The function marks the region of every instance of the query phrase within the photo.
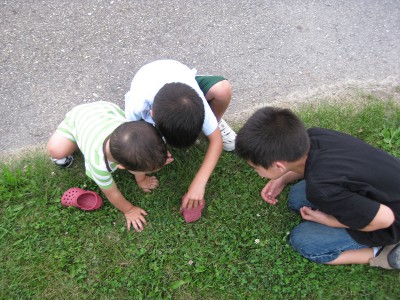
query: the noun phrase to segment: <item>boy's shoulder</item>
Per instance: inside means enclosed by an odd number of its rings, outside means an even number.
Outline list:
[[[175,60],[170,59],[167,59],[163,60],[157,60],[149,63],[141,67],[138,72],[135,76],[146,74],[150,74],[154,76],[159,73],[158,72],[180,73],[185,72],[191,72],[192,70],[187,66]],[[153,73],[156,72],[158,73]]]
[[[368,145],[363,141],[356,137],[346,133],[324,128],[314,127],[307,130],[309,136],[312,142],[317,142],[319,145],[324,146],[322,145],[333,147],[339,143],[343,143],[347,145],[347,147],[365,146],[370,147],[370,145]]]

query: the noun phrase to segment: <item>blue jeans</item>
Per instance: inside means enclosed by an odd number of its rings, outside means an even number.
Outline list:
[[[293,248],[306,258],[317,263],[328,263],[338,258],[341,253],[348,250],[353,250],[365,248],[369,248],[369,246],[357,243],[348,233],[346,229],[329,227],[321,224],[310,221],[305,221],[297,226],[291,231],[289,241]],[[307,200],[305,190],[305,181],[303,180],[291,187],[288,203],[289,209],[299,212],[300,208],[304,206],[308,206],[315,209],[318,208]]]

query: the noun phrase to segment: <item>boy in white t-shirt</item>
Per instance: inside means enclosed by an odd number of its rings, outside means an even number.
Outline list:
[[[192,70],[181,63],[173,60],[158,60],[142,67],[133,78],[130,90],[125,97],[125,115],[128,120],[136,121],[142,119],[157,126],[169,145],[179,148],[184,148],[193,144],[201,131],[208,137],[209,145],[203,162],[183,199],[183,208],[192,208],[204,204],[205,187],[208,180],[217,163],[222,150],[230,151],[234,150],[236,134],[222,118],[231,100],[232,90],[230,83],[224,78],[220,76],[196,76],[196,70]],[[168,162],[173,161],[170,156]]]

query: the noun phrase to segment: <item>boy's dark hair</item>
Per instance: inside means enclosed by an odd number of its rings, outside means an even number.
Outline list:
[[[294,162],[304,156],[309,150],[310,143],[308,134],[302,122],[293,112],[288,109],[265,107],[255,112],[238,132],[236,140],[236,152],[238,156],[255,165],[261,166],[267,169],[271,166],[273,162],[280,161]]]
[[[130,121],[122,124],[116,128],[110,136],[110,150],[111,154],[116,161],[127,169],[131,171],[145,172],[158,170],[162,168],[166,162],[167,156],[167,147],[157,130],[150,124],[143,121]]]
[[[167,83],[159,90],[154,99],[153,106],[153,118],[157,127],[164,136],[168,144],[177,148],[183,148],[191,146],[196,140],[203,126],[205,113],[202,99],[200,97],[195,90],[186,84],[176,82],[171,83]]]

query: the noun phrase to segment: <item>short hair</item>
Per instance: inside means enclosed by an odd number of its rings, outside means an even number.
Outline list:
[[[281,161],[294,162],[302,157],[309,151],[310,143],[308,134],[303,123],[291,110],[271,107],[265,107],[255,112],[238,132],[236,140],[236,152],[238,156],[255,165],[261,166],[267,169],[272,166],[272,162]]]
[[[203,101],[195,90],[186,84],[176,82],[165,84],[158,92],[155,96],[152,109],[153,111],[153,118],[157,127],[166,139],[167,143],[176,148],[185,148],[191,146],[196,140],[201,131],[204,121],[205,111]]]
[[[167,159],[167,148],[165,143],[156,129],[150,124],[143,121],[132,121],[130,122],[126,122],[117,127],[110,136],[110,140],[109,144],[111,154],[116,161],[130,171],[147,172],[155,171],[162,168],[165,164]]]

